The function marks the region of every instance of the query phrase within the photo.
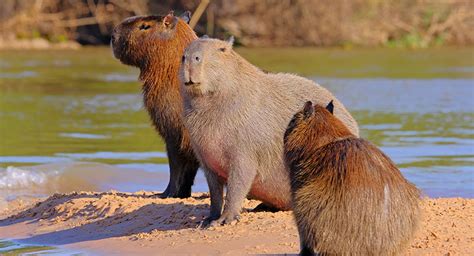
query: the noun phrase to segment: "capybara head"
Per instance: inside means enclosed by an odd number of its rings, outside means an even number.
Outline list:
[[[178,17],[174,16],[172,10],[167,16],[139,16],[131,17],[126,19],[114,28],[111,39],[111,43],[115,57],[125,64],[143,68],[151,62],[161,57],[166,59],[173,52],[181,56],[182,49],[187,46],[188,43],[197,37],[191,27],[187,24],[190,18],[190,12],[186,12]],[[179,64],[179,57],[177,60]]]
[[[334,107],[333,100],[325,107],[318,105],[313,105],[311,101],[307,101],[304,105],[303,109],[296,113],[291,120],[284,135],[285,144],[285,148],[291,150],[292,147],[298,148],[302,145],[307,144],[308,141],[317,142],[313,147],[318,148],[338,139],[347,137],[354,136],[344,124],[338,118],[333,115]]]
[[[231,71],[236,55],[232,48],[233,42],[233,36],[227,41],[223,41],[204,37],[192,42],[186,49],[183,56],[180,72],[180,78],[183,90],[191,96],[195,96],[204,95],[215,92],[218,88],[215,86],[219,84],[221,79],[223,84],[224,74],[219,74],[217,70],[222,70],[222,67],[227,67]]]

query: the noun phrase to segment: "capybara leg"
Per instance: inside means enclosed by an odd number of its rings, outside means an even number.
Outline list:
[[[192,155],[188,155],[187,157],[180,157],[177,164],[181,166],[180,170],[183,170],[178,173],[177,185],[176,186],[177,193],[176,197],[181,198],[186,198],[191,196],[191,189],[194,183],[194,180],[197,173],[199,167],[199,163],[197,159]]]
[[[223,189],[224,185],[221,182],[218,177],[215,173],[211,171],[206,170],[204,171],[209,188],[210,196],[210,213],[204,222],[206,227],[213,221],[219,218],[221,215],[223,203]]]
[[[224,210],[220,218],[212,222],[210,226],[216,226],[230,223],[235,220],[238,220],[240,216],[240,211],[241,211],[243,202],[249,192],[256,175],[256,165],[250,160],[244,158],[240,158],[239,163],[235,164],[232,169],[229,170],[229,175],[227,183],[227,192],[226,194]]]
[[[197,171],[198,166],[189,165],[192,167],[196,167],[194,170],[190,168],[189,169],[185,169],[188,165],[188,159],[184,157],[184,155],[179,152],[175,146],[170,143],[167,146],[167,152],[169,161],[170,175],[169,183],[165,191],[161,195],[162,198],[173,197],[185,198],[191,196],[191,188],[194,181],[194,177]],[[190,178],[191,175],[193,179],[187,180],[184,178]],[[191,173],[187,174],[184,172],[191,171]]]

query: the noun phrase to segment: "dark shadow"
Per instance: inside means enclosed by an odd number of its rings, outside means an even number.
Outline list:
[[[198,227],[201,221],[208,215],[209,209],[209,205],[205,204],[194,205],[181,203],[160,204],[158,199],[156,203],[151,203],[129,213],[119,213],[103,218],[100,212],[91,204],[75,212],[73,216],[67,218],[84,217],[83,212],[92,211],[99,212],[99,217],[93,216],[99,220],[90,223],[60,231],[55,231],[37,235],[28,238],[16,240],[21,243],[32,244],[63,245],[67,244],[108,238],[113,237],[128,236],[145,232],[150,232],[154,230],[164,231],[171,230],[178,230]],[[0,226],[6,226],[25,221],[31,223],[43,219],[53,220],[57,215],[42,215],[32,216],[31,213],[37,212],[43,210],[53,209],[55,205],[66,203],[71,198],[71,194],[67,198],[59,196],[57,198],[51,197],[41,203],[39,203],[17,215],[0,221]],[[76,194],[72,198],[99,197],[106,193],[99,193],[95,194]],[[120,196],[126,196],[141,197],[140,195],[124,194]],[[113,193],[118,196],[121,193]],[[142,197],[150,197],[146,195]]]
[[[36,203],[34,206],[19,213],[0,220],[0,226],[5,226],[13,224],[30,220],[32,223],[41,219],[51,219],[56,216],[53,214],[48,214],[47,209],[53,208],[70,200],[84,198],[99,198],[103,196],[110,195],[115,195],[121,197],[127,198],[131,197],[136,198],[160,198],[161,193],[153,194],[149,195],[143,194],[144,195],[136,194],[129,194],[121,192],[108,192],[86,193],[81,193],[73,192],[75,193],[63,194],[55,194],[49,197],[43,201]],[[91,210],[93,209],[85,209],[82,211]],[[39,215],[38,212],[42,212],[42,215]],[[42,207],[45,211],[40,211]],[[76,217],[75,215],[70,217]]]
[[[255,208],[250,210],[252,212],[270,212],[274,213],[277,212],[282,211],[282,210],[265,204],[263,203],[258,204]]]

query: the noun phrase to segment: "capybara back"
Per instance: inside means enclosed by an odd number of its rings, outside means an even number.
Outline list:
[[[295,115],[285,136],[285,156],[290,172],[294,216],[298,226],[303,252],[317,252],[330,255],[395,255],[401,252],[408,244],[417,226],[419,215],[418,205],[420,196],[418,189],[406,180],[390,159],[371,143],[350,134],[349,130],[325,108],[319,106],[306,108]]]

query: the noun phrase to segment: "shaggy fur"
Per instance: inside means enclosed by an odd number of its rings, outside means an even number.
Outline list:
[[[178,73],[182,55],[186,46],[197,37],[194,32],[187,24],[191,15],[187,12],[178,18],[171,13],[165,16],[144,16],[132,17],[125,20],[114,29],[111,42],[114,54],[122,63],[140,68],[140,79],[143,83],[143,100],[153,124],[166,143],[166,148],[169,160],[170,172],[170,182],[161,197],[189,197],[199,163],[192,151],[189,139],[189,134],[184,125],[181,116],[183,109],[181,96],[179,89]]]
[[[407,246],[418,224],[420,194],[417,188],[406,180],[391,160],[370,142],[355,137],[343,123],[322,106],[313,107],[309,101],[302,110],[295,114],[285,134],[285,152],[286,162],[290,170],[293,209],[300,236],[302,255],[312,255],[316,251],[323,255],[397,255]]]
[[[192,146],[205,171],[211,195],[211,211],[210,220],[218,219],[211,224],[216,225],[230,222],[238,217],[244,200],[247,195],[275,208],[282,209],[290,209],[290,188],[289,175],[283,161],[283,136],[289,121],[300,105],[308,100],[323,103],[335,98],[328,90],[307,79],[293,75],[280,73],[276,74],[265,73],[245,60],[232,49],[231,43],[213,39],[197,39],[186,50],[180,74],[185,108],[184,118],[185,124],[190,132]],[[335,100],[335,115],[349,127],[353,133],[358,134],[357,123],[340,102]],[[227,190],[224,209],[221,215],[223,200],[223,185],[227,183]]]

